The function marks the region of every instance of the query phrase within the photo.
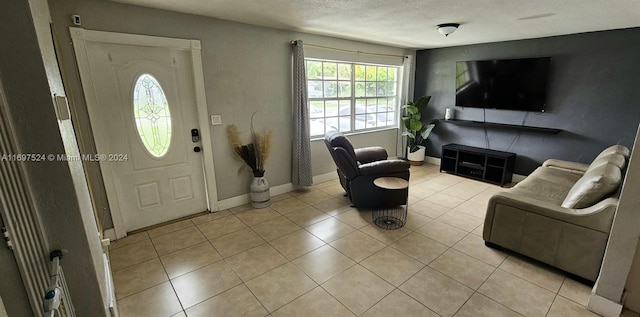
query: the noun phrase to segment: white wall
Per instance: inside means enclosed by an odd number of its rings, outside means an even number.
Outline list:
[[[108,1],[52,0],[50,4],[54,24],[60,43],[70,43],[68,29],[71,14],[80,14],[85,29],[201,40],[206,93],[209,113],[222,115],[223,125],[211,127],[211,134],[219,200],[224,200],[247,193],[251,175],[233,155],[224,129],[228,124],[235,123],[246,138],[249,134],[249,120],[252,112],[258,111],[259,115],[254,122],[257,130],[269,128],[273,130],[273,146],[270,159],[266,166],[266,175],[271,186],[290,184],[292,127],[291,102],[292,91],[291,40],[302,39],[305,43],[366,52],[403,55],[416,53],[410,50],[255,26],[216,19],[121,4]],[[82,148],[94,149],[93,140],[85,137],[91,133],[74,56],[71,45],[61,45],[60,50],[65,83],[70,89],[74,111],[78,120],[75,128],[81,135]],[[395,153],[396,129],[369,135],[359,135],[352,138],[360,145],[383,145],[391,153]],[[314,176],[334,171],[335,167],[327,163],[328,154],[323,145],[314,143],[312,149]],[[98,209],[105,209],[105,205],[97,205]],[[99,191],[94,191],[94,195],[100,195]]]

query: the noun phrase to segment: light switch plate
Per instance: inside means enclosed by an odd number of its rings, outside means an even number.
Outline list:
[[[211,124],[212,126],[219,125],[223,124],[222,123],[221,115],[212,115],[210,116]]]

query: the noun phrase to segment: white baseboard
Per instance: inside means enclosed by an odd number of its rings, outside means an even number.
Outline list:
[[[592,292],[587,306],[588,310],[598,314],[605,317],[619,317],[623,309],[623,305],[596,294]]]
[[[239,206],[246,204],[250,202],[250,198],[249,194],[244,194],[218,201],[219,210],[223,210]],[[270,188],[270,194],[274,196],[290,192],[295,190],[298,188],[291,183],[279,185]],[[313,177],[313,183],[316,184],[332,180],[337,179],[337,175],[335,171],[333,172],[317,175]]]
[[[114,228],[111,228],[104,230],[102,239],[108,239],[111,241],[115,241],[117,237]]]
[[[424,162],[427,163],[437,165],[439,166],[441,163],[441,159],[436,157],[425,156]]]

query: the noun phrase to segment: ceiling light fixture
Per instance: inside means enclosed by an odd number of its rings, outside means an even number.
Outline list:
[[[443,23],[445,24],[441,24],[437,25],[437,30],[442,34],[446,36],[447,36],[456,31],[460,24],[456,23]]]

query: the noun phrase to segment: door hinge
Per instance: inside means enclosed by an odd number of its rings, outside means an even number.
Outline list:
[[[7,230],[6,227],[2,227],[1,229],[4,241],[5,241],[9,250],[13,250],[13,246]]]

